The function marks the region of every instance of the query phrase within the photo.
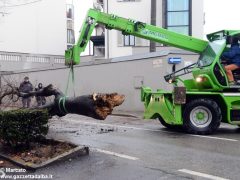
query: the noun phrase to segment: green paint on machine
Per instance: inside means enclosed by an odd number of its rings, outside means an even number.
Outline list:
[[[229,37],[240,37],[240,30],[223,30],[207,35],[208,41],[203,40],[189,36],[170,31],[166,29],[141,22],[124,18],[90,9],[85,20],[84,20],[79,38],[76,44],[65,52],[65,65],[75,65],[80,63],[80,55],[85,49],[94,29],[97,24],[101,24],[109,29],[114,29],[120,31],[126,35],[130,35],[186,50],[200,54],[198,62],[168,74],[164,77],[167,82],[174,85],[174,91],[170,91],[158,90],[154,92],[148,87],[142,87],[141,94],[141,99],[145,106],[144,119],[154,119],[158,118],[163,125],[169,128],[176,127],[183,127],[187,132],[197,134],[210,134],[215,132],[219,127],[221,122],[225,122],[234,125],[240,125],[240,102],[238,93],[240,86],[230,86],[226,74],[223,63],[220,58],[222,53],[228,49],[228,41]],[[182,75],[188,74],[192,73],[192,78],[188,79],[182,79]]]
[[[168,41],[167,35],[166,34],[162,34],[158,32],[154,32],[150,30],[144,29],[140,32],[140,33],[144,35],[145,36],[152,37],[150,38],[155,38],[161,40]]]

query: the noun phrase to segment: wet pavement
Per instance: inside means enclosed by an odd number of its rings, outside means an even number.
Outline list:
[[[208,136],[199,136],[187,134],[180,132],[169,131],[165,128],[156,120],[142,120],[138,113],[133,116],[110,116],[104,121],[95,120],[83,116],[69,115],[62,118],[53,118],[49,124],[50,128],[48,137],[66,141],[81,145],[86,145],[90,147],[90,152],[89,156],[78,157],[65,161],[61,161],[50,166],[36,171],[37,174],[53,174],[53,179],[66,180],[90,180],[127,179],[131,180],[148,179],[217,179],[239,179],[240,159],[240,132],[239,127],[223,124],[215,135]]]

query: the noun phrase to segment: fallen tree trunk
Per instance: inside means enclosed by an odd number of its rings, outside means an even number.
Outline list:
[[[48,85],[48,86],[38,91],[34,91],[27,93],[23,93],[18,91],[18,89],[12,90],[12,94],[13,93],[17,94],[20,97],[25,98],[33,96],[55,96],[55,97],[54,101],[46,104],[46,105],[38,107],[34,107],[31,109],[47,109],[50,116],[55,116],[53,115],[61,116],[59,117],[64,116],[69,113],[82,115],[102,120],[106,119],[106,117],[112,113],[114,107],[121,105],[124,101],[125,97],[124,95],[120,95],[116,93],[108,94],[99,94],[95,93],[92,95],[87,95],[75,97],[65,97],[65,95],[59,90],[53,87],[53,85]]]

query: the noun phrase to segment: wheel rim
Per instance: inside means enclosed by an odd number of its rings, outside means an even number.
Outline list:
[[[193,125],[197,127],[202,128],[206,127],[211,123],[212,119],[212,114],[210,110],[206,107],[202,106],[197,106],[199,107],[196,107],[191,111],[190,116],[190,120]]]

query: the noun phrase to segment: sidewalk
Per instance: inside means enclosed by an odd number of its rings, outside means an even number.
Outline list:
[[[112,116],[119,116],[132,117],[139,118],[143,118],[143,116],[144,112],[142,111],[113,111]]]

